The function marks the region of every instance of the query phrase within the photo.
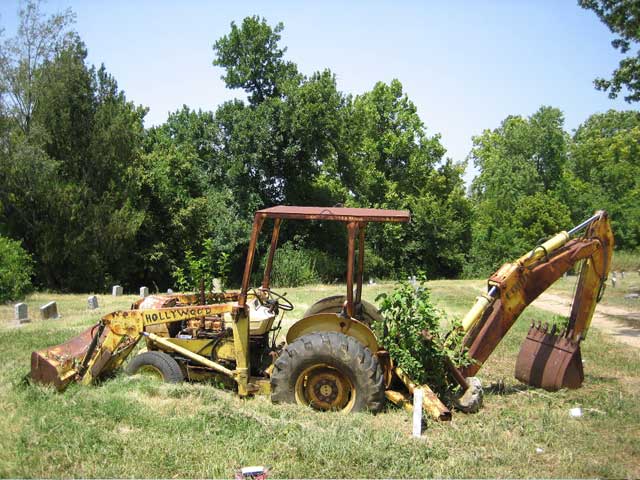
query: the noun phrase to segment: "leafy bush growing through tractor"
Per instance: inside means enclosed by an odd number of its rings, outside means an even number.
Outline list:
[[[449,376],[446,364],[447,356],[457,368],[468,365],[470,361],[466,351],[462,346],[463,333],[458,320],[449,320],[444,312],[436,307],[431,301],[430,293],[422,280],[416,288],[406,282],[401,282],[393,292],[380,294],[376,300],[380,302],[380,308],[384,321],[373,323],[374,330],[398,366],[416,382],[420,384],[427,384],[439,394],[446,395],[454,390],[455,384]],[[432,337],[427,341],[421,333],[426,330]],[[446,327],[452,333],[446,334],[442,329]]]
[[[221,279],[224,289],[230,270],[230,254],[227,252],[221,252],[217,251],[212,239],[205,239],[203,247],[203,251],[201,255],[197,256],[190,250],[185,251],[185,267],[175,267],[172,275],[178,289],[182,291],[198,291],[200,287],[200,281],[204,279],[205,289],[210,289],[212,285],[213,279],[217,277]]]
[[[31,276],[33,272],[33,263],[31,257],[22,247],[19,241],[12,240],[6,237],[0,236],[0,304],[12,300],[18,300],[32,288],[31,280]]]

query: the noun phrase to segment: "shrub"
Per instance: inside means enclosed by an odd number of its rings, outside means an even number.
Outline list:
[[[204,281],[205,289],[211,288],[213,280],[216,276],[221,279],[223,289],[226,288],[227,280],[229,276],[230,264],[230,254],[227,252],[222,252],[217,250],[212,239],[206,239],[204,243],[202,255],[196,256],[189,248],[185,253],[185,267],[178,266],[173,268],[172,276],[177,287],[181,291],[198,291],[200,287],[200,280]]]
[[[33,263],[31,257],[22,247],[19,241],[12,240],[6,237],[0,236],[0,303],[19,299],[32,289],[31,278],[33,271]]]
[[[391,294],[382,294],[376,299],[380,301],[380,310],[384,319],[383,323],[376,322],[373,326],[383,345],[400,368],[418,384],[426,384],[442,395],[451,391],[455,384],[449,376],[445,359],[449,357],[456,366],[461,367],[469,364],[468,354],[462,347],[463,334],[457,321],[448,321],[446,314],[432,303],[429,290],[425,287],[423,282],[416,288],[405,282],[401,283]],[[421,334],[425,329],[431,336],[431,340],[427,342]],[[447,336],[443,331],[444,326],[452,332]]]
[[[316,267],[316,258],[313,251],[295,246],[292,242],[287,242],[277,249],[276,251],[271,274],[271,286],[278,287],[295,287],[321,282]],[[261,260],[260,276],[264,270],[267,259],[267,254]]]

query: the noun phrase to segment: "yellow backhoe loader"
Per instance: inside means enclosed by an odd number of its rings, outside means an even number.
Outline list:
[[[452,415],[427,386],[414,384],[380,345],[369,324],[381,316],[376,307],[362,299],[365,230],[368,222],[408,222],[411,216],[405,211],[371,209],[276,206],[259,211],[255,215],[240,292],[156,295],[137,301],[130,310],[110,313],[80,335],[63,344],[31,353],[31,379],[63,390],[71,381],[89,384],[118,370],[141,339],[146,341],[147,351],[132,358],[126,366],[127,373],[153,371],[169,382],[215,379],[237,390],[238,395],[268,394],[275,403],[296,403],[322,410],[357,411],[361,410],[380,411],[386,399],[410,409],[410,397],[416,387],[423,388],[423,407],[430,416],[444,421]],[[564,332],[547,331],[543,326],[532,326],[516,362],[516,377],[525,383],[550,390],[580,387],[583,378],[579,344],[585,338],[596,303],[600,297],[609,271],[614,240],[606,212],[601,211],[572,230],[555,235],[514,262],[503,265],[489,280],[487,294],[480,296],[463,320],[464,342],[474,363],[460,371],[450,364],[451,374],[466,392],[456,403],[461,410],[476,410],[481,400],[477,382],[470,381],[526,306],[567,271],[583,260],[568,327]],[[348,235],[346,295],[318,300],[286,333],[286,342],[276,344],[281,321],[277,322],[278,314],[294,309],[290,301],[270,288],[270,277],[282,220],[333,221],[345,223]],[[271,242],[261,287],[251,289],[250,282],[258,238],[266,219],[274,221]]]

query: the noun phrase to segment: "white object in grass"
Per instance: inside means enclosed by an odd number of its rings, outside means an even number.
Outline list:
[[[418,438],[421,437],[422,429],[422,415],[423,393],[423,389],[415,389],[413,393],[413,436]]]

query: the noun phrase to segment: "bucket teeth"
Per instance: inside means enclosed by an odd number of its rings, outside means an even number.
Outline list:
[[[551,328],[550,335],[555,335],[557,330],[557,325],[555,324],[553,324]]]

